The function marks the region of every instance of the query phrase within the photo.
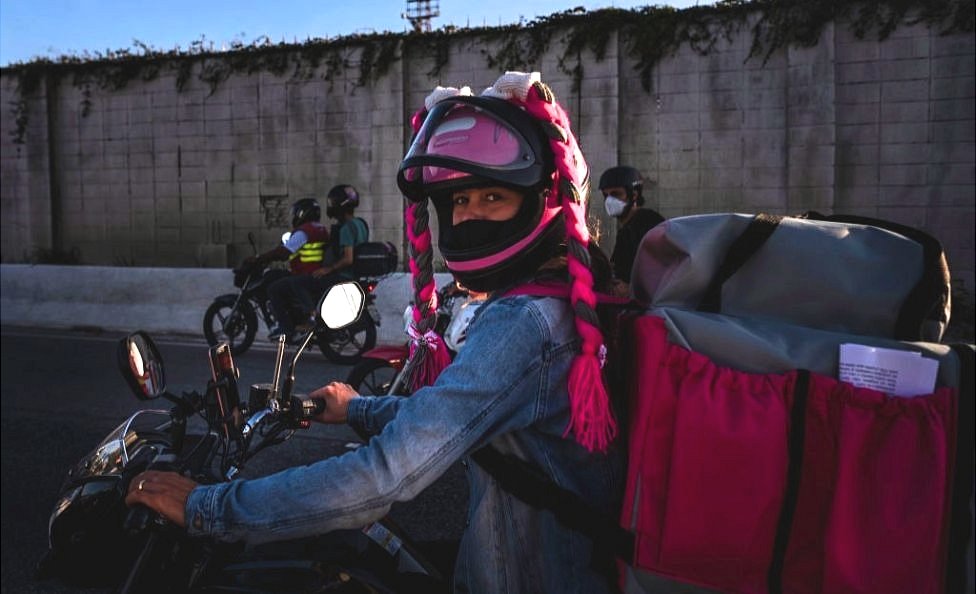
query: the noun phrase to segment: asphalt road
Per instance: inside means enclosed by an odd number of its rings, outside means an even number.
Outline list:
[[[90,591],[68,589],[53,581],[35,582],[32,569],[47,547],[47,522],[66,471],[125,418],[138,408],[168,408],[165,402],[137,402],[117,370],[115,349],[121,334],[70,333],[3,327],[0,373],[0,424],[2,439],[2,511],[0,592],[57,594]],[[437,552],[444,553],[442,543],[454,541],[462,530],[466,505],[466,487],[462,469],[458,464],[414,501],[394,506],[391,515],[410,538],[424,545],[435,542]],[[262,475],[283,468],[342,453],[357,438],[349,428],[317,426],[259,454],[245,471],[246,476]],[[209,374],[205,343],[157,336],[165,364],[169,392],[204,388]],[[329,364],[318,351],[307,353],[297,364],[296,391],[307,392],[334,379],[345,379],[350,368]],[[268,349],[252,350],[237,358],[242,386],[272,380],[274,353]]]

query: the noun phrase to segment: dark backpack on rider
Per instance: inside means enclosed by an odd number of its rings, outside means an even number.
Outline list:
[[[353,269],[357,277],[375,277],[393,273],[398,267],[398,255],[396,247],[390,242],[375,241],[358,244],[354,248],[354,258]]]
[[[357,278],[376,277],[387,275],[395,271],[399,263],[397,249],[391,242],[381,241],[365,241],[354,245],[353,250],[352,274]],[[336,260],[341,257],[339,242],[339,238],[344,222],[333,224],[330,234],[332,241],[331,247],[333,256]],[[369,227],[365,220],[359,217],[355,217],[356,220],[361,221],[366,230],[366,237],[369,238]]]
[[[836,591],[919,592],[960,591],[974,582],[966,567],[966,549],[972,537],[973,439],[973,347],[921,342],[939,340],[948,320],[948,271],[939,243],[925,233],[880,221],[813,215],[801,218],[737,215],[704,215],[671,219],[645,235],[634,266],[631,287],[647,308],[619,315],[617,348],[610,331],[607,340],[616,369],[607,375],[624,383],[618,391],[629,454],[628,483],[619,520],[598,517],[581,502],[520,462],[488,448],[473,457],[524,502],[553,511],[563,522],[592,536],[597,551],[609,551],[622,561],[619,585],[626,592],[720,591],[727,592],[832,592]],[[906,351],[939,361],[935,391],[907,399],[837,381],[839,345],[846,343]]]

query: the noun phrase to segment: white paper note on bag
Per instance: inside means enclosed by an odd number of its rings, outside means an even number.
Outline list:
[[[912,351],[905,351],[848,343],[840,345],[839,379],[859,387],[865,387],[885,392],[897,396],[910,397],[934,392],[939,361],[922,357],[920,353]]]

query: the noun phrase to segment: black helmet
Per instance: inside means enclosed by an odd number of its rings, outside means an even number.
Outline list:
[[[628,201],[635,201],[638,206],[644,205],[644,199],[642,195],[643,177],[639,171],[635,168],[630,166],[616,166],[608,169],[601,175],[599,182],[599,189],[603,189],[615,187],[621,187],[626,190]]]
[[[320,221],[321,217],[321,210],[318,202],[313,198],[305,198],[297,201],[292,205],[292,227],[295,228],[306,222],[313,221]]]
[[[356,208],[360,205],[360,197],[358,192],[354,186],[347,184],[340,184],[335,186],[328,192],[327,197],[330,203],[330,206]]]

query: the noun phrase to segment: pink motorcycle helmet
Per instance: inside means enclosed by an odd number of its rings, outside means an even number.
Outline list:
[[[439,101],[427,115],[400,167],[398,183],[405,196],[412,200],[431,198],[438,216],[440,233],[438,244],[446,265],[462,285],[476,291],[497,290],[534,272],[542,262],[554,255],[565,237],[558,194],[548,191],[553,181],[553,154],[541,124],[519,107],[503,99],[488,97],[456,96]],[[457,229],[452,222],[450,197],[453,192],[477,185],[499,185],[518,190],[525,198],[514,220],[499,223],[477,222],[462,223]]]

